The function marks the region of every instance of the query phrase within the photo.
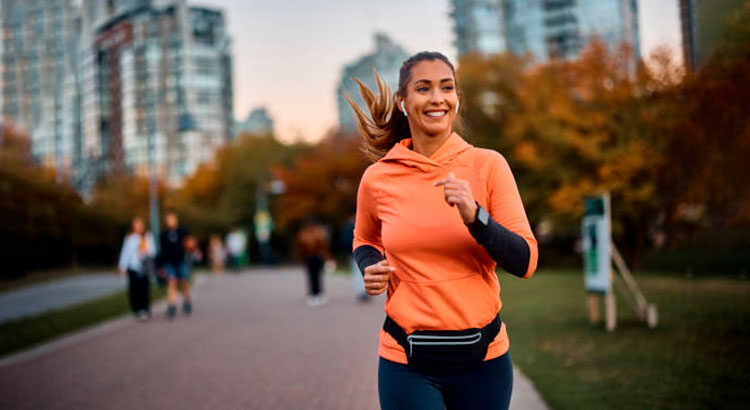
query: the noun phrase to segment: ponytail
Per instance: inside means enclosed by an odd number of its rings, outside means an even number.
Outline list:
[[[382,79],[375,69],[374,74],[378,89],[378,95],[374,94],[370,89],[357,78],[352,79],[358,84],[362,96],[369,110],[369,115],[365,113],[363,109],[356,104],[348,93],[344,89],[344,96],[354,111],[358,128],[363,140],[362,149],[366,156],[374,162],[381,158],[397,143],[403,139],[411,137],[407,117],[397,108],[395,94],[391,94],[389,85]]]

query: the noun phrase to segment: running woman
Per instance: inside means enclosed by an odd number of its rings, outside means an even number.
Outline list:
[[[379,396],[382,409],[507,409],[512,391],[512,369],[506,327],[500,316],[500,288],[495,268],[523,278],[531,277],[537,265],[537,245],[528,221],[513,175],[504,157],[499,152],[473,147],[452,129],[460,106],[454,67],[444,55],[434,52],[420,52],[402,63],[397,92],[391,96],[388,86],[376,75],[379,94],[375,94],[360,82],[360,90],[370,112],[366,113],[350,99],[364,142],[364,149],[376,162],[365,171],[359,186],[353,249],[369,294],[374,295],[388,291],[385,305],[386,319],[379,336]]]

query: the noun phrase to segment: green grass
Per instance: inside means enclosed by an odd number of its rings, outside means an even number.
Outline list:
[[[502,316],[508,327],[513,360],[533,381],[544,398],[553,409],[623,409],[747,408],[750,398],[750,355],[747,350],[750,345],[750,282],[727,278],[711,279],[691,279],[660,275],[641,275],[636,277],[649,302],[658,304],[660,324],[657,329],[651,330],[636,320],[625,304],[618,299],[619,322],[617,331],[608,334],[601,326],[590,326],[587,317],[582,273],[541,271],[529,280],[521,280],[508,275],[501,275],[503,307]]]
[[[20,350],[29,348],[71,332],[81,329],[130,312],[127,291],[120,291],[107,296],[71,306],[63,309],[34,316],[11,321],[0,324],[0,357]],[[163,298],[166,293],[164,289],[152,288],[151,297],[152,301]]]

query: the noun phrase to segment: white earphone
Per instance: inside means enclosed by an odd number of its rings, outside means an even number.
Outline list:
[[[461,102],[457,100],[457,103],[455,109],[455,113],[458,114],[460,103]]]

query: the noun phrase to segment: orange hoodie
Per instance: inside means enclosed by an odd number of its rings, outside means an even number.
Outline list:
[[[495,271],[496,263],[470,234],[457,209],[445,202],[442,186],[435,187],[433,183],[448,176],[451,171],[456,178],[469,181],[475,199],[500,225],[524,238],[530,249],[530,259],[525,277],[530,277],[537,266],[537,245],[526,216],[512,173],[504,157],[495,151],[473,147],[453,132],[430,158],[412,151],[412,139],[399,141],[382,159],[367,168],[360,182],[353,248],[368,244],[379,250],[394,269],[389,280],[385,312],[408,333],[418,330],[457,330],[483,327],[493,320],[501,308],[500,287]],[[392,336],[381,329],[379,355],[394,362],[407,363],[405,352]],[[485,360],[496,358],[507,352],[509,345],[506,328],[504,324],[495,340],[490,344]]]

